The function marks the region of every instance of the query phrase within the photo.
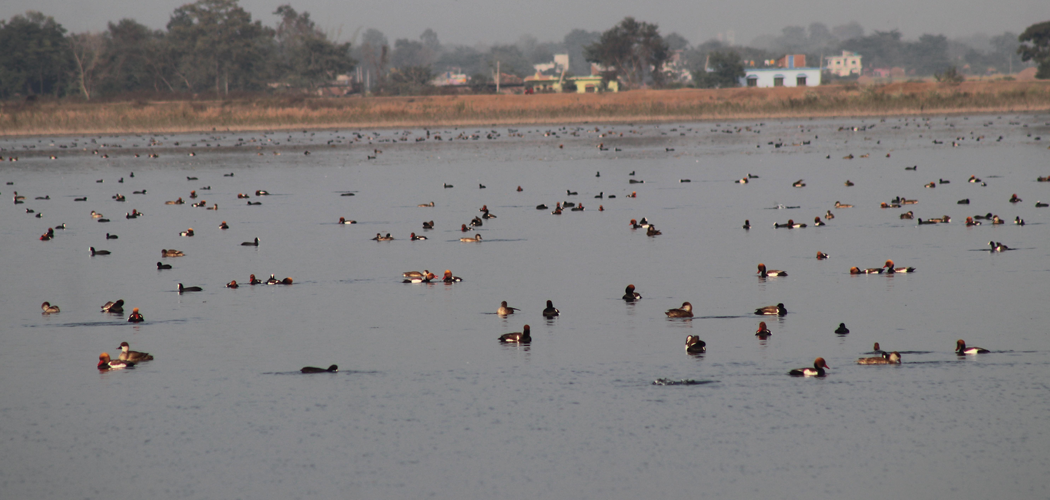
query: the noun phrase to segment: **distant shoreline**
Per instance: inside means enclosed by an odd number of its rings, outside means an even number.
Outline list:
[[[548,125],[571,123],[656,123],[848,117],[869,117],[1042,112],[1050,111],[1050,81],[977,81],[954,84],[915,82],[871,86],[843,85],[768,89],[744,88],[713,90],[646,90],[597,94],[478,95],[387,97],[313,98],[301,96],[280,96],[251,99],[169,101],[0,103],[0,137],[59,135],[153,134],[287,130],[428,128]]]

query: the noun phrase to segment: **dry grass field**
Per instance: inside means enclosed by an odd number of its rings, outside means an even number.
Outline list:
[[[921,82],[863,86],[855,85],[831,85],[807,88],[697,90],[646,90],[598,94],[474,95],[453,96],[314,98],[299,96],[280,96],[248,99],[108,102],[102,103],[63,101],[0,103],[0,136],[74,134],[157,133],[222,130],[262,130],[327,128],[390,128],[584,123],[624,123],[824,117],[1033,112],[1050,110],[1050,81],[977,81],[951,85]]]

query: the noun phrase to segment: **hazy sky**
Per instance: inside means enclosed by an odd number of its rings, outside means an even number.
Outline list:
[[[760,34],[779,34],[782,27],[820,22],[830,27],[857,20],[869,34],[873,30],[899,29],[907,40],[925,33],[944,34],[950,38],[978,33],[994,35],[1007,31],[1019,33],[1033,23],[1050,20],[1050,0],[810,0],[799,2],[776,0],[740,0],[700,2],[693,0],[625,1],[522,0],[516,1],[451,0],[382,0],[363,2],[324,0],[240,0],[240,5],[256,19],[272,27],[278,18],[271,13],[286,2],[299,12],[307,11],[320,27],[330,34],[340,34],[340,41],[351,41],[355,32],[373,28],[382,31],[392,43],[397,38],[417,39],[426,28],[434,29],[442,43],[467,44],[511,43],[527,33],[542,41],[559,41],[573,28],[603,32],[627,16],[659,25],[662,34],[678,32],[695,45],[730,29],[735,32],[736,43],[747,43]],[[0,18],[5,19],[32,9],[53,17],[70,32],[103,31],[108,21],[130,18],[156,29],[163,29],[174,9],[191,1],[179,0],[1,0]]]

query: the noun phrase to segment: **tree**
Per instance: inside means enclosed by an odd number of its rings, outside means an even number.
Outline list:
[[[620,24],[604,32],[598,41],[585,47],[585,57],[587,61],[598,63],[615,72],[618,77],[622,77],[627,87],[637,88],[643,84],[647,76],[651,77],[655,86],[661,86],[663,82],[663,74],[662,67],[670,55],[667,43],[660,36],[657,25],[644,22],[638,22],[632,17],[626,17]]]
[[[123,19],[115,24],[110,22],[105,36],[104,61],[105,70],[103,78],[99,85],[99,94],[113,94],[150,89],[157,91],[163,88],[174,92],[175,60],[169,61],[165,58],[169,53],[163,32],[151,30],[147,27],[130,19]]]
[[[672,53],[679,50],[684,50],[688,48],[689,44],[688,40],[678,33],[671,33],[664,38],[669,50]]]
[[[943,35],[935,35],[923,34],[917,42],[905,44],[906,59],[905,66],[919,73],[928,75],[946,71],[951,65],[947,55],[948,43],[947,38]]]
[[[428,89],[432,87],[431,83],[434,78],[433,72],[429,66],[412,66],[408,67],[391,69],[390,76],[389,90],[393,93],[400,95],[416,95],[424,93]]]
[[[389,64],[390,53],[388,40],[384,34],[376,29],[370,28],[364,33],[362,42],[359,48],[359,57],[374,78],[376,83],[376,88],[381,88],[385,77],[387,65]]]
[[[267,80],[267,57],[273,50],[274,31],[257,21],[252,22],[250,14],[242,9],[235,0],[199,0],[195,3],[176,8],[168,24],[170,46],[176,51],[179,71],[192,90],[202,90],[213,84],[216,93],[228,93],[231,88],[249,89],[261,87]]]
[[[579,29],[574,29],[570,33],[566,34],[563,40],[563,46],[569,56],[570,68],[571,72],[578,75],[590,75],[590,65],[586,60],[584,54],[585,47],[598,41],[602,34],[598,32],[591,32]]]
[[[989,41],[992,46],[992,52],[999,62],[995,65],[1003,72],[1013,73],[1015,65],[1019,68],[1022,62],[1018,54],[1019,40],[1019,36],[1015,33],[1007,31],[1000,35],[991,37]]]
[[[1034,60],[1038,65],[1036,78],[1041,79],[1050,79],[1050,21],[1030,25],[1017,39],[1023,44],[1016,50],[1021,56],[1022,61]]]
[[[844,25],[835,26],[831,31],[834,37],[840,40],[845,41],[853,39],[862,38],[864,35],[864,30],[862,26],[855,21],[852,21]]]
[[[75,79],[80,90],[85,99],[90,100],[104,74],[105,68],[104,61],[105,39],[103,35],[99,33],[71,34],[67,39],[70,45],[70,51],[73,58]]]
[[[958,73],[956,66],[950,66],[942,72],[938,72],[934,74],[935,80],[942,83],[957,84],[962,82],[966,79],[962,74]]]
[[[739,79],[746,76],[740,56],[732,50],[709,52],[707,67],[693,72],[694,81],[699,88],[730,88],[740,86]]]
[[[277,70],[279,78],[288,83],[299,86],[316,86],[335,79],[337,75],[348,73],[353,69],[355,62],[350,56],[350,43],[337,44],[329,41],[324,33],[317,28],[307,12],[298,13],[288,5],[282,5],[273,13],[283,18],[276,31],[277,53]]]
[[[492,75],[496,72],[498,63],[500,73],[512,74],[521,77],[529,76],[533,73],[534,69],[531,63],[527,60],[519,49],[513,45],[493,45],[486,57],[486,62],[487,68]]]
[[[53,19],[38,12],[30,11],[24,15],[16,15],[7,22],[0,21],[0,74],[0,97],[7,98],[17,93],[61,95],[64,89],[67,75],[72,71],[69,42],[65,39],[66,30]]]
[[[390,63],[393,68],[406,68],[416,66],[425,66],[429,67],[433,62],[433,55],[422,42],[405,39],[399,39],[395,41],[394,50],[390,59]]]

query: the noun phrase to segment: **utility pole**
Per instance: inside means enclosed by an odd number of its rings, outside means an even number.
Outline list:
[[[497,61],[496,82],[496,86],[497,94],[499,94],[500,90],[500,61]]]

